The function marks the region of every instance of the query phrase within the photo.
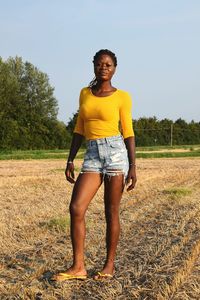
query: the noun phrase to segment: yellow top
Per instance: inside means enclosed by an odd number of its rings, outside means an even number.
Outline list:
[[[80,106],[79,108],[79,112],[74,132],[78,133],[84,136],[87,140],[92,139],[104,138],[106,137],[120,135],[119,126],[119,121],[121,122],[122,134],[124,138],[126,138],[134,135],[132,124],[131,108],[132,104],[130,95],[126,92],[121,90],[116,90],[112,95],[103,97],[99,97],[94,95],[89,87],[86,87],[81,90],[80,95],[79,102]]]

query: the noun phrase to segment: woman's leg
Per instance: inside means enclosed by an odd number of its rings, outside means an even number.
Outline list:
[[[124,174],[119,174],[115,176],[109,176],[111,177],[106,176],[104,181],[105,187],[104,192],[105,214],[107,226],[106,231],[106,241],[107,255],[105,263],[103,269],[101,273],[104,274],[113,274],[114,270],[114,260],[117,246],[119,238],[120,229],[119,214],[119,209],[120,201],[122,196],[124,185]]]
[[[79,175],[77,179],[73,190],[72,197],[70,205],[71,225],[71,236],[73,251],[73,263],[71,267],[65,273],[79,275],[86,274],[86,270],[84,264],[84,251],[85,229],[85,221],[84,216],[89,204],[97,191],[101,184],[101,175],[98,173],[87,172],[89,173],[83,173]]]

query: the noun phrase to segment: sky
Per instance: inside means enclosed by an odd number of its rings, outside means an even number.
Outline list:
[[[81,88],[87,86],[94,76],[92,60],[95,53],[101,49],[109,49],[116,54],[118,61],[117,70],[112,81],[113,86],[131,93],[133,103],[132,115],[135,120],[141,117],[156,117],[160,119],[168,118],[174,120],[181,118],[187,121],[200,121],[200,0],[72,0],[0,0],[0,34],[1,38],[0,51],[0,56],[5,60],[9,57],[21,56],[24,61],[28,61],[37,67],[41,71],[48,74],[50,83],[55,89],[54,94],[58,102],[59,109],[58,118],[66,123],[78,109],[79,95]]]

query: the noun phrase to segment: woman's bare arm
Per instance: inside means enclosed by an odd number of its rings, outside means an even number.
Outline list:
[[[135,186],[137,180],[136,173],[135,155],[135,138],[136,137],[132,136],[125,139],[124,140],[128,152],[129,168],[129,169],[127,177],[126,183],[128,186],[127,191],[128,191],[132,190]]]
[[[77,133],[74,133],[73,135],[71,144],[70,149],[69,155],[67,161],[67,163],[65,173],[67,181],[69,181],[71,183],[75,183],[74,168],[74,166],[73,161],[76,156],[76,155],[78,151],[81,146],[82,142],[84,138],[84,136]]]

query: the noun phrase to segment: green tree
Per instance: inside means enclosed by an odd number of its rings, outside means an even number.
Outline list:
[[[180,118],[174,122],[173,131],[173,136],[174,144],[180,145],[187,144],[188,142],[188,137],[187,139],[188,133],[188,125],[186,121]]]
[[[3,61],[0,57],[0,149],[24,149],[47,148],[53,145],[56,147],[63,146],[67,144],[66,138],[69,140],[69,135],[66,130],[66,127],[57,120],[58,105],[53,93],[54,93],[54,88],[50,85],[48,76],[30,63],[28,62],[23,62],[22,58],[16,57]],[[57,143],[55,137],[55,136],[59,137]],[[64,141],[60,141],[61,136],[63,137]]]

